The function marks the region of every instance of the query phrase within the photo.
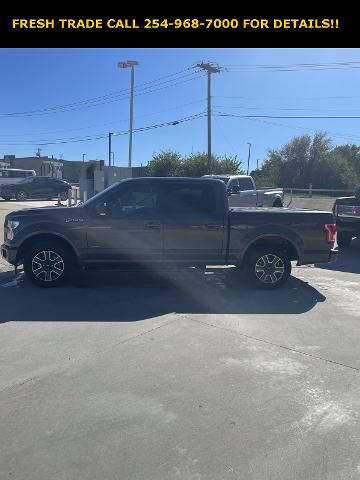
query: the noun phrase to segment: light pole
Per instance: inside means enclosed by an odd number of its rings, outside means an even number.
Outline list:
[[[136,65],[140,65],[138,61],[130,60],[125,61],[127,62],[119,62],[117,66],[120,68],[126,68],[131,67],[131,83],[130,106],[130,114],[129,137],[129,150],[128,163],[128,167],[132,167],[132,146],[133,124],[133,108],[134,86],[134,68]]]
[[[249,145],[248,154],[247,169],[247,175],[249,175],[249,167],[251,152],[251,143],[249,142],[246,143]]]
[[[84,158],[86,155],[84,152],[82,155],[82,161],[84,162],[85,161]]]
[[[115,164],[115,159],[114,152],[110,152],[112,153],[112,157],[113,167]]]

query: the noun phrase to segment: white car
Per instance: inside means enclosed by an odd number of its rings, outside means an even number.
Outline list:
[[[226,185],[227,190],[229,197],[229,207],[243,207],[247,206],[260,207],[283,207],[283,201],[284,193],[282,189],[278,188],[272,188],[256,189],[255,182],[251,176],[243,175],[204,175],[204,177],[218,179],[222,180]]]

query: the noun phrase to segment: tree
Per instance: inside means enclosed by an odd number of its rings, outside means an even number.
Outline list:
[[[200,177],[208,173],[208,161],[207,154],[200,152],[191,154],[183,158],[178,152],[167,150],[154,155],[148,167],[148,175],[153,176],[175,176]],[[244,173],[241,169],[241,161],[237,160],[236,156],[220,156],[212,155],[212,174],[240,174]]]
[[[178,152],[167,150],[154,155],[148,166],[148,175],[157,177],[180,176],[182,161],[181,156]]]

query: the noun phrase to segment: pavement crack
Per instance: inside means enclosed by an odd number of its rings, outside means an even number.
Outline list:
[[[118,346],[126,343],[130,341],[153,332],[162,328],[178,320],[178,316],[174,312],[175,318],[156,326],[150,329],[129,337],[121,341],[112,344],[107,347],[72,359],[71,364],[68,364],[41,375],[36,375],[11,384],[6,386],[0,390],[0,394],[13,389],[35,381],[42,381],[50,376],[59,374],[70,369],[77,363],[83,360],[105,353]],[[65,362],[65,358],[61,360]],[[70,357],[67,358],[70,360]]]
[[[229,329],[224,327],[209,323],[203,321],[188,317],[188,320],[204,325],[204,326],[216,328],[224,331],[232,333],[238,336],[244,337],[254,341],[259,342],[276,347],[281,348],[288,351],[313,358],[321,361],[333,364],[360,372],[360,368],[333,360],[299,350],[295,348],[284,345],[267,340],[247,334]]]

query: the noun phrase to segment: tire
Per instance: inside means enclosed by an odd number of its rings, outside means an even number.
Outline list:
[[[66,284],[75,268],[74,257],[69,247],[60,242],[49,240],[50,241],[39,242],[36,246],[32,246],[26,253],[24,257],[24,271],[26,276],[29,281],[38,286],[45,287],[55,287]]]
[[[280,198],[276,198],[278,199],[275,199],[273,206],[274,207],[283,207],[283,203],[281,199]]]
[[[337,231],[337,243],[339,247],[344,248],[349,248],[351,244],[352,238],[352,233],[348,232]]]
[[[60,197],[61,201],[65,201],[68,200],[69,195],[68,192],[69,191],[64,191],[60,193]]]
[[[17,191],[15,196],[17,201],[23,201],[27,200],[28,196],[27,192],[22,190],[18,190],[20,191]]]
[[[280,249],[267,247],[250,251],[245,260],[246,273],[250,281],[255,287],[265,289],[274,289],[283,285],[288,279],[291,273],[291,263],[288,254]],[[268,270],[261,269],[263,268],[268,267]]]

